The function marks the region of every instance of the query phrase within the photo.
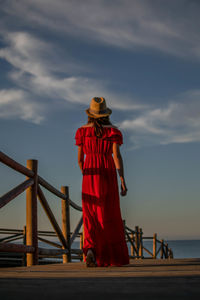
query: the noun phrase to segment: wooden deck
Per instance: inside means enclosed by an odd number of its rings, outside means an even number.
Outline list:
[[[118,267],[96,268],[86,268],[84,263],[74,263],[46,265],[27,267],[6,268],[0,269],[0,294],[3,299],[26,299],[30,300],[35,299],[55,299],[55,297],[60,297],[68,299],[106,299],[171,299],[199,299],[200,295],[200,259],[182,259],[162,260],[158,259],[154,260],[151,259],[147,260],[132,260],[129,266]]]

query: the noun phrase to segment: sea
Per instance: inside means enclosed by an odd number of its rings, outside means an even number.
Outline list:
[[[168,247],[172,249],[174,258],[200,258],[200,240],[168,240],[167,243],[168,243]],[[144,241],[144,247],[147,248],[151,253],[153,250],[153,245],[152,240],[146,240],[148,241]],[[80,245],[79,241],[75,240],[72,245],[72,248],[77,249],[79,249]],[[42,247],[50,248],[52,247],[48,245],[41,242],[40,241],[39,246]],[[145,258],[151,257],[150,256],[150,255],[144,251],[143,250],[143,254]],[[129,253],[130,255],[130,243],[126,244],[128,245]],[[159,243],[158,246],[159,248]]]

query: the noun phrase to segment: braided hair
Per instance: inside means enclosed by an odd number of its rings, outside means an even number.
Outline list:
[[[103,134],[103,125],[112,125],[110,121],[109,116],[104,117],[96,118],[88,117],[88,124],[92,123],[94,124],[94,128],[96,137],[101,138]]]

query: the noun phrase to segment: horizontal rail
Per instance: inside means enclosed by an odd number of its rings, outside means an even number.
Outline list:
[[[10,234],[19,233],[23,233],[23,230],[21,229],[14,229],[0,228],[0,234]]]
[[[25,253],[33,253],[35,249],[33,246],[27,246],[20,244],[15,244],[11,243],[13,244],[7,243],[0,243],[0,252],[8,252]]]
[[[14,160],[5,154],[1,151],[0,152],[0,162],[1,162],[18,172],[21,173],[26,176],[31,178],[34,177],[34,172],[25,167]]]
[[[56,255],[67,254],[68,252],[68,250],[66,249],[50,249],[42,248],[38,248],[38,251],[39,255],[48,255],[46,256],[51,255]]]
[[[25,190],[29,187],[33,185],[34,181],[33,179],[29,179],[20,184],[4,195],[0,198],[0,208],[2,208],[4,206],[19,195]]]

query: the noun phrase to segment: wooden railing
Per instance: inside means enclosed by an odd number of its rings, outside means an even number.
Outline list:
[[[83,223],[82,214],[80,219],[73,232],[70,231],[70,206],[82,213],[82,208],[72,201],[69,196],[69,188],[66,186],[62,186],[60,191],[55,188],[40,176],[38,174],[38,160],[28,160],[26,168],[2,152],[0,152],[0,161],[4,164],[27,177],[25,181],[14,188],[0,198],[0,208],[4,206],[26,190],[26,225],[23,230],[10,229],[1,229],[1,233],[6,233],[6,230],[9,236],[0,239],[0,252],[24,253],[24,262],[26,261],[27,266],[38,264],[38,257],[44,256],[57,257],[62,255],[63,263],[70,262],[72,258],[83,259],[83,253],[82,249],[84,236],[83,235],[84,230],[80,232]],[[163,240],[158,240],[156,234],[152,237],[144,237],[143,234],[142,229],[136,226],[134,231],[126,226],[124,220],[124,226],[126,241],[131,245],[131,258],[144,258],[144,252],[148,253],[151,258],[158,258],[159,254],[161,258],[173,258],[173,252]],[[62,230],[60,227],[50,207],[41,187],[46,189],[61,199],[62,203]],[[47,231],[39,231],[37,221],[37,198],[39,200],[55,232],[55,233]],[[147,249],[144,245],[144,239],[153,239],[153,252]],[[58,249],[49,249],[38,247],[38,241],[42,241]],[[80,237],[80,249],[72,249],[71,246],[76,237]],[[61,243],[59,244],[40,236],[52,236],[52,234],[56,235]],[[12,241],[21,239],[19,238],[23,238],[23,243],[19,244],[9,243]]]
[[[156,233],[151,237],[147,237],[143,236],[143,233],[142,228],[137,227],[136,225],[135,230],[133,230],[126,226],[124,221],[125,234],[127,242],[130,243],[131,253],[130,258],[137,258],[135,259],[142,258],[155,258],[153,259],[159,258],[164,259],[162,258],[168,259],[173,258],[173,253],[172,249],[168,247],[168,243],[166,243],[163,239],[159,240]],[[153,250],[151,251],[144,246],[144,241],[147,240],[152,240],[152,248]],[[149,256],[150,257],[145,257],[145,251]]]
[[[53,247],[53,249],[49,249],[45,248],[45,249],[40,248],[38,258],[39,256],[39,264],[53,263],[57,262],[61,262],[63,259],[62,253],[58,250],[62,249],[62,245],[56,241],[57,235],[54,231],[47,231],[38,230],[38,241]],[[20,242],[24,245],[26,245],[26,226],[22,229],[0,228],[0,243],[9,243],[10,246],[10,242],[16,241]],[[21,266],[26,266],[26,253],[2,252],[0,254],[0,266],[18,266],[23,265]],[[75,247],[73,250],[71,247],[71,258],[74,262],[74,260],[83,260],[82,244],[82,232],[77,234],[78,239],[79,237],[80,243],[79,248]],[[72,237],[73,233],[72,231],[70,235]]]
[[[71,260],[71,245],[73,241],[78,234],[82,225],[82,215],[72,235],[70,231],[70,206],[79,211],[83,209],[72,201],[69,196],[69,190],[67,186],[61,187],[61,191],[59,191],[40,176],[38,174],[38,160],[27,160],[27,167],[25,167],[6,155],[2,152],[0,152],[0,161],[4,164],[27,177],[25,181],[14,188],[0,198],[0,208],[4,206],[26,190],[26,244],[14,244],[4,242],[0,243],[0,252],[13,252],[26,253],[27,266],[38,264],[38,254],[53,254],[63,254],[63,263],[70,262]],[[62,249],[47,249],[38,247],[38,241],[42,238],[38,238],[37,209],[37,200],[38,198],[49,220],[53,227],[62,246]],[[45,188],[58,197],[62,199],[62,231],[54,215],[42,190],[41,186]]]

